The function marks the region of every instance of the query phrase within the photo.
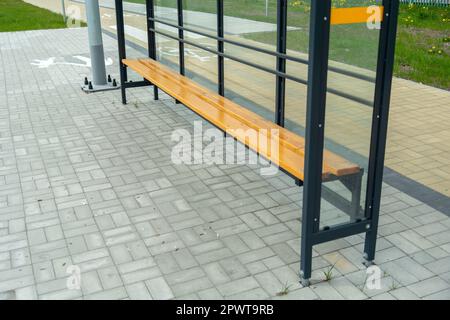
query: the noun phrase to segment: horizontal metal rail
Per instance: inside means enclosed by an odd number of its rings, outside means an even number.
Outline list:
[[[211,49],[202,45],[186,39],[181,39],[178,37],[156,29],[150,28],[149,31],[154,32],[161,35],[166,37],[198,48],[217,55],[222,56],[226,58],[252,67],[260,70],[266,72],[306,85],[309,84],[307,80],[300,78],[265,67],[225,53],[218,52],[217,50]],[[373,102],[335,89],[327,88],[327,92],[362,104],[373,108]]]
[[[247,44],[237,41],[223,37],[218,37],[214,35],[188,27],[184,26],[180,26],[174,23],[169,22],[158,18],[149,18],[149,20],[159,23],[181,30],[197,34],[206,37],[219,41],[259,52],[265,54],[274,56],[280,58],[303,64],[308,65],[309,60],[282,53],[270,50]],[[338,73],[351,77],[370,82],[375,83],[375,78],[347,70],[335,67],[330,66],[328,70]]]

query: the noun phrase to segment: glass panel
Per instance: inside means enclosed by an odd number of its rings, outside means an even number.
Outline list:
[[[277,19],[277,1],[271,0],[224,0],[224,22],[225,38],[251,46],[272,51],[276,51]],[[226,97],[262,116],[270,121],[274,121],[275,97],[275,75],[244,64],[227,59],[225,63],[225,79]],[[272,70],[276,70],[276,57],[230,44],[225,44],[225,52],[230,55]]]
[[[148,45],[146,27],[146,14],[145,5],[143,2],[139,3],[137,1],[124,1],[123,4],[124,13],[123,11],[125,38],[126,40],[138,45],[142,49],[137,52],[133,50],[127,50],[127,58],[139,58],[137,57],[147,56],[148,49]],[[102,27],[116,35],[117,34],[116,17],[110,10],[106,10],[100,6],[101,13]],[[134,75],[130,73],[132,79]]]
[[[183,0],[184,10],[183,18],[185,26],[189,28],[198,30],[205,33],[205,32],[215,36],[217,35],[217,5],[216,0]],[[200,36],[191,34],[192,37],[202,37]]]
[[[225,23],[225,37],[258,47],[262,47],[274,51],[276,48],[277,14],[277,0],[224,0]]]
[[[157,60],[174,70],[179,72],[179,51],[178,42],[171,38],[158,33],[156,33],[157,55]],[[154,0],[155,10],[155,18],[174,24],[178,24],[177,13],[177,0]],[[178,29],[165,24],[156,22],[155,25],[155,29],[174,37],[178,37]]]
[[[367,177],[375,83],[370,79],[374,79],[378,53],[379,29],[369,29],[366,23],[359,24],[331,25],[330,50],[325,128],[325,141],[324,164],[330,174],[322,184],[322,197],[320,225],[322,228],[364,219],[365,193],[367,186]],[[373,5],[375,1],[367,0],[352,0],[342,1],[337,0],[332,1],[333,7],[367,7]]]
[[[287,47],[289,51],[299,53],[300,57],[307,59],[307,55],[309,48],[309,34],[310,14],[310,10],[311,0],[288,0],[288,17],[287,22],[288,26],[287,35]]]
[[[218,72],[217,55],[197,47],[189,45],[185,45],[185,58],[186,76],[194,80],[198,83],[210,89],[215,92],[217,91],[217,77]],[[200,1],[196,0],[183,0],[184,9],[183,12],[184,26],[190,28],[208,33],[217,37],[217,25],[216,4],[216,0],[204,0]],[[193,33],[185,32],[185,39],[186,39],[202,46],[213,50],[217,50],[217,41],[207,37]]]
[[[190,45],[185,45],[185,56],[186,76],[192,79],[201,85],[208,88],[213,92],[217,92],[217,80],[218,76],[217,65],[217,55]],[[217,45],[211,44],[207,42],[201,41],[195,41],[202,45],[210,48],[216,50]]]
[[[275,103],[275,75],[234,61],[226,58],[225,63],[225,97],[271,121],[274,121]],[[276,64],[262,59],[266,59],[267,55],[253,52],[248,50],[241,52],[241,48],[234,46],[226,46],[226,52],[234,56],[260,64],[264,60],[267,66],[274,69]]]
[[[287,54],[296,58],[302,59],[303,63],[287,60],[287,64],[286,69],[288,74],[307,81],[308,77],[308,60],[309,38],[310,8],[311,1],[288,0],[287,39]],[[304,137],[306,113],[307,95],[307,85],[290,80],[286,80],[286,87],[285,118],[285,127],[290,130]]]

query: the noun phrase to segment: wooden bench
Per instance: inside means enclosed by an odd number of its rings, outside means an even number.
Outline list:
[[[304,178],[304,166],[305,144],[304,138],[288,130],[273,123],[227,99],[203,87],[186,77],[175,72],[158,62],[151,59],[123,59],[123,64],[133,70],[156,87],[160,89],[190,109],[215,126],[233,137],[268,160],[274,163],[281,169],[293,177],[298,185],[302,185]],[[351,216],[353,220],[360,220],[362,211],[360,206],[361,184],[363,170],[357,165],[327,150],[324,150],[322,179],[324,182],[338,180],[352,193],[351,202],[323,185],[323,197],[337,207]],[[279,149],[278,156],[273,157],[270,152],[270,148],[262,147],[244,133],[248,130],[254,130],[258,133],[261,129],[265,129],[269,132],[278,132]]]

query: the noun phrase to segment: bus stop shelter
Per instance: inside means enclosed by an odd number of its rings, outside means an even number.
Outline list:
[[[307,17],[308,30],[302,33],[308,40],[307,54],[295,53],[288,47],[292,6],[292,1],[278,0],[276,13],[273,18],[276,26],[273,46],[259,46],[247,41],[238,41],[227,32],[227,0],[216,0],[213,13],[215,25],[213,29],[204,29],[186,20],[190,11],[188,1],[178,0],[168,1],[146,0],[148,58],[169,65],[181,75],[196,80],[200,74],[187,65],[187,47],[199,49],[214,55],[216,68],[215,73],[216,78],[211,85],[219,96],[232,99],[233,95],[227,92],[227,77],[234,72],[229,66],[231,62],[259,71],[273,78],[273,112],[263,116],[283,128],[287,127],[304,139],[304,163],[298,163],[304,170],[303,180],[293,176],[303,193],[301,221],[301,252],[300,275],[304,284],[308,284],[311,277],[313,246],[358,234],[365,234],[364,257],[368,266],[374,261],[375,256],[388,122],[399,0],[372,1],[366,0],[349,1],[344,4],[329,0],[314,0],[301,2],[306,9],[302,13],[302,17]],[[117,34],[119,48],[122,101],[126,104],[126,90],[134,87],[153,86],[156,100],[158,96],[158,85],[147,79],[136,82],[128,81],[128,64],[123,61],[127,58],[126,51],[125,26],[122,0],[116,0]],[[335,45],[359,33],[365,34],[359,39],[366,39],[370,44],[362,43],[359,55],[374,60],[372,73],[363,67],[353,68],[351,58],[336,62]],[[301,112],[301,101],[297,101],[298,111],[293,108],[287,109],[289,99],[288,84],[293,82],[303,86],[306,93],[303,130],[296,130],[290,115]],[[328,160],[336,155],[359,168],[350,174],[332,174],[325,179],[323,173]],[[175,59],[167,59],[161,52],[159,39],[165,38],[177,44],[178,52]],[[334,82],[336,75],[354,83],[362,83],[362,87],[367,88],[368,95],[362,95],[356,85],[340,86]],[[269,67],[258,59],[249,60],[239,53],[244,51],[262,55],[273,63],[274,67]],[[306,65],[308,74],[302,76],[292,71],[291,64]],[[359,143],[352,144],[339,140],[349,132],[353,136],[359,136]],[[215,47],[203,44],[191,35],[214,41]],[[175,8],[168,14],[161,11],[163,5]],[[354,115],[359,113],[367,115],[355,120]],[[361,59],[356,51],[353,59]],[[359,135],[358,130],[365,131],[366,135]]]

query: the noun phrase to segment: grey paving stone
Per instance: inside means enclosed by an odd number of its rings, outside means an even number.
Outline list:
[[[88,300],[120,300],[128,298],[127,290],[123,287],[118,287],[112,289],[101,291],[100,292],[85,296],[84,298]]]
[[[144,282],[139,282],[132,284],[128,285],[125,287],[129,297],[132,300],[152,300],[152,297],[149,292]]]
[[[285,264],[281,258],[277,256],[273,256],[265,259],[262,261],[265,266],[269,269],[273,269],[284,266],[284,264]]]
[[[433,277],[411,285],[406,287],[410,290],[416,294],[417,296],[422,297],[429,296],[429,295],[437,293],[448,288],[448,283],[438,277]]]
[[[330,285],[345,299],[350,300],[362,300],[367,298],[367,295],[359,288],[352,283],[347,279],[344,277],[340,277],[333,279],[330,281]]]
[[[396,298],[398,300],[416,300],[420,298],[411,291],[405,287],[402,287],[391,291],[390,290],[390,294]]]
[[[289,264],[295,262],[299,260],[299,256],[295,251],[291,249],[291,247],[284,243],[282,243],[271,246],[272,249],[277,255],[282,260],[287,264]]]
[[[298,289],[294,291],[289,292],[287,295],[278,296],[274,297],[274,299],[281,300],[318,300],[319,298],[315,292],[310,288],[309,287],[305,287],[305,288]]]
[[[216,288],[211,288],[209,289],[202,290],[196,293],[201,300],[220,300],[224,298],[222,296]]]
[[[287,280],[285,283],[281,283],[277,277],[272,273],[272,272],[268,271],[266,272],[260,273],[254,276],[254,277],[258,282],[260,285],[269,296],[275,296],[279,295],[282,291],[289,290],[291,286],[292,288],[292,283],[288,283]]]
[[[106,288],[102,287],[99,277],[96,271],[92,271],[88,272],[82,273],[81,278],[81,289],[83,293],[83,295],[87,295],[92,294],[96,292],[98,292]]]
[[[271,296],[261,288],[255,288],[248,291],[242,292],[226,297],[226,299],[233,300],[263,300],[267,299]]]
[[[245,264],[270,257],[274,255],[274,252],[268,247],[264,247],[264,248],[253,250],[246,253],[244,253],[238,256],[238,257],[241,262],[241,263]]]
[[[399,264],[396,263],[396,261],[392,261],[379,266],[381,267],[381,269],[387,274],[403,285],[408,285],[419,281],[419,279],[412,274],[406,270]]]
[[[244,278],[229,282],[221,285],[217,287],[217,288],[221,294],[225,297],[236,295],[236,294],[248,291],[252,289],[258,288],[259,286],[258,282],[253,277],[249,276],[249,277]]]
[[[449,256],[447,251],[444,250],[439,247],[433,247],[427,250],[427,251],[433,258],[437,259],[441,259],[445,258]]]
[[[396,260],[395,263],[401,268],[407,272],[411,273],[413,276],[420,280],[423,280],[432,277],[433,275],[428,269],[416,262],[412,259],[408,257],[403,257],[403,258]]]
[[[0,292],[5,292],[32,285],[36,282],[32,274],[28,274],[30,275],[26,275],[19,277],[9,278],[1,281],[0,284]]]
[[[238,235],[231,235],[233,236],[226,237],[222,239],[222,242],[236,255],[250,250],[249,248],[241,238],[240,239]]]
[[[191,280],[205,277],[206,275],[203,269],[199,267],[194,267],[192,268],[180,271],[170,274],[165,277],[170,285],[172,286],[173,284],[182,283]]]
[[[422,265],[424,265],[431,262],[435,260],[430,254],[425,251],[421,251],[417,253],[410,256],[417,262]]]
[[[165,274],[172,273],[180,270],[180,268],[172,254],[173,253],[165,253],[154,257],[157,265],[164,275]]]
[[[25,287],[19,288],[15,290],[15,298],[18,300],[36,300],[39,298],[38,297],[35,286],[29,286]]]
[[[180,283],[175,284],[171,285],[171,289],[175,297],[175,298],[180,299],[184,296],[203,290],[213,287],[213,285],[208,278],[204,277],[205,278],[199,278]]]
[[[97,271],[98,275],[98,277],[102,285],[102,286],[105,290],[121,286],[123,285],[123,282],[119,273],[116,267],[112,266],[110,267],[100,269]]]
[[[82,296],[82,294],[81,290],[75,290],[63,289],[65,290],[57,291],[53,292],[40,295],[39,294],[39,299],[42,300],[70,300],[78,298]]]
[[[385,292],[378,295],[371,297],[371,300],[396,300],[396,298],[389,292]]]
[[[220,261],[220,264],[223,269],[226,273],[232,280],[237,279],[248,276],[250,274],[249,273],[245,267],[238,259],[234,257],[230,257]]]
[[[181,249],[177,251],[172,253],[172,254],[180,268],[183,269],[188,269],[193,267],[197,265],[197,262],[188,249]]]
[[[316,295],[322,299],[331,300],[341,300],[345,298],[329,283],[327,282],[322,282],[320,283],[312,286],[312,289]]]
[[[172,291],[166,281],[163,277],[160,277],[146,281],[146,284],[150,292],[153,299],[161,300],[165,300],[174,298]]]
[[[208,277],[211,281],[213,284],[218,285],[230,281],[231,279],[227,274],[226,272],[218,262],[214,262],[203,266],[203,268]]]
[[[442,291],[426,296],[425,299],[430,300],[446,300],[446,301],[450,300],[450,289],[447,289]]]
[[[227,248],[222,248],[220,249],[211,251],[203,253],[197,256],[196,255],[196,260],[201,264],[207,264],[211,262],[217,261],[232,256],[233,254],[231,250]]]
[[[426,263],[425,267],[430,270],[434,273],[440,275],[450,271],[450,257],[446,257],[427,264]]]
[[[394,260],[405,256],[405,254],[403,251],[396,247],[390,247],[392,248],[385,249],[378,252],[377,251],[376,261],[379,265],[380,264]]]

